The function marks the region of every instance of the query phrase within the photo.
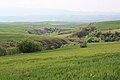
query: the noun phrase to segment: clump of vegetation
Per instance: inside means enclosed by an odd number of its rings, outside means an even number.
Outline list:
[[[10,40],[6,40],[8,41],[4,41],[0,42],[0,45],[3,47],[7,48],[11,47],[15,47],[18,43],[16,41]]]
[[[96,42],[100,42],[102,40],[100,38],[94,37],[90,37],[88,38],[87,39],[88,44],[89,43]]]
[[[19,54],[20,52],[20,50],[16,47],[9,47],[11,48],[7,48],[6,51],[6,55],[10,55]]]
[[[27,39],[22,41],[21,41],[18,46],[19,50],[24,53],[35,52],[36,51],[40,51],[41,49],[41,44],[37,42],[32,40]]]
[[[4,47],[0,46],[0,56],[4,56],[6,53],[6,49]]]
[[[40,35],[48,33],[47,32],[47,31],[39,29],[35,29],[35,30],[28,31],[29,34],[36,34]]]
[[[115,36],[115,33],[107,33],[109,32],[103,34],[104,36],[104,38],[103,38],[105,42],[109,42],[118,41],[118,37],[119,38],[116,34]]]
[[[71,36],[69,37],[79,37],[77,38],[82,39],[86,38],[86,41],[90,43],[95,42],[102,42],[100,41],[105,42],[109,42],[120,41],[120,33],[118,32],[112,33],[110,28],[108,32],[102,32],[98,30],[97,29],[94,23],[90,23],[87,27],[81,28],[80,31],[75,33]],[[68,41],[74,42],[75,42],[75,41],[71,39],[71,40]]]
[[[96,31],[91,33],[87,36],[88,38],[88,40],[86,41],[91,42],[101,42],[99,41],[110,42],[119,41],[120,39],[120,37],[115,33],[108,32],[104,33]]]
[[[0,42],[0,56],[11,55],[20,53],[19,49],[15,46],[18,44],[18,43],[12,40],[10,40],[6,41]]]
[[[84,41],[80,41],[80,47],[82,48],[86,48],[87,47],[87,43],[84,39]]]
[[[48,50],[60,48],[61,46],[67,44],[67,42],[65,40],[61,39],[54,39],[50,40],[43,40],[38,42],[41,42],[43,46],[42,47],[43,50]]]
[[[97,30],[96,29],[95,25],[93,24],[95,23],[90,23],[87,27],[81,28],[79,32],[77,32],[70,36],[71,37],[79,37],[80,39],[86,36],[93,31]]]
[[[59,35],[65,34],[72,33],[71,29],[66,29],[54,28],[45,28],[43,29],[39,29],[29,30],[28,33],[31,34],[35,34],[39,35],[46,34],[57,33]]]
[[[0,44],[1,48],[0,46],[0,56],[8,55],[19,54],[22,52],[23,53],[27,53],[39,51],[44,50],[48,50],[60,48],[61,46],[67,44],[67,42],[65,40],[61,39],[52,39],[38,40],[26,39],[20,42],[21,41],[1,41]]]

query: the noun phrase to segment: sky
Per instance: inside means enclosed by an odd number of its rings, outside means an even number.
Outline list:
[[[14,11],[25,9],[30,8],[36,9],[35,8],[39,9],[37,8],[42,9],[60,9],[74,11],[92,11],[96,12],[94,11],[103,12],[120,12],[120,0],[0,0],[0,12],[4,13],[2,14],[6,13],[6,11],[13,9],[14,9]]]

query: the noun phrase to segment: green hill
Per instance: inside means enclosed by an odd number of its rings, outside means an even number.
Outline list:
[[[37,40],[35,39],[39,40],[50,39],[56,38],[60,38],[59,37],[49,36],[40,35],[28,34],[16,33],[2,32],[0,34],[0,41],[4,41],[11,40],[18,41],[28,38]]]
[[[112,29],[116,29],[120,28],[120,21],[105,21],[103,22],[99,22],[95,23],[96,27],[99,29],[107,29],[111,28]]]
[[[90,44],[89,43],[88,48],[79,48],[79,45],[74,45],[65,46],[65,48],[62,48],[54,50],[45,51],[33,53],[26,54],[22,54],[10,56],[6,56],[0,57],[0,79],[3,80],[119,80],[120,78],[120,47],[119,49],[120,43],[93,43],[95,44]]]
[[[36,29],[49,28],[56,28],[65,29],[63,28],[67,29],[70,29],[82,27],[88,25],[85,23],[69,23],[55,22],[54,23],[48,22],[23,22],[25,23],[19,22],[21,23],[0,23],[0,32],[7,32],[22,33],[27,33],[27,31]]]

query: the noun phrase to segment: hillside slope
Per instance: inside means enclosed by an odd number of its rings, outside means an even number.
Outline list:
[[[46,51],[34,53],[26,54],[22,54],[10,56],[0,57],[0,79],[3,80],[119,80],[120,78],[120,55],[120,47],[119,49],[120,44],[118,43],[96,43],[94,44],[90,44],[89,43],[88,48],[79,48],[79,46],[77,45],[73,46],[67,46],[64,48],[59,49],[55,50]]]
[[[120,28],[120,21],[106,21],[102,22],[99,22],[95,23],[96,27],[99,29],[110,29],[108,28],[115,29]]]

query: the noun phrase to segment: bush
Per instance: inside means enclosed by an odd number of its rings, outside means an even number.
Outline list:
[[[63,45],[62,41],[61,41],[58,39],[53,39],[52,42],[55,48],[55,49],[59,48]]]
[[[100,38],[93,37],[89,37],[87,40],[87,42],[91,43],[94,42],[100,42]]]
[[[87,42],[85,41],[80,41],[80,47],[82,48],[86,48],[87,46]]]
[[[50,49],[55,49],[55,46],[50,46]]]
[[[28,53],[37,51],[41,50],[41,44],[38,42],[31,40],[25,40],[21,42],[20,42],[18,46],[19,50],[24,53]]]
[[[11,47],[6,49],[6,54],[8,55],[19,54],[20,52],[18,48],[16,47]]]
[[[64,45],[68,43],[66,40],[62,39],[59,40],[62,42],[63,46]]]
[[[43,50],[48,50],[60,48],[62,45],[67,44],[67,42],[65,40],[61,39],[53,39],[49,40],[43,40],[38,42],[41,42],[43,46],[42,47]]]
[[[41,41],[43,45],[44,50],[51,50],[52,49],[51,45],[52,47],[52,41],[48,40],[45,40]]]
[[[6,55],[6,49],[5,48],[0,46],[0,56],[2,56]]]
[[[103,34],[104,38],[104,41],[107,42],[119,41],[119,36],[116,35],[116,33],[105,33]]]
[[[17,42],[16,41],[12,41],[8,40],[9,41],[4,41],[0,42],[0,45],[3,47],[7,48],[11,47],[15,47],[17,44]]]

